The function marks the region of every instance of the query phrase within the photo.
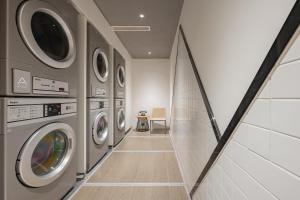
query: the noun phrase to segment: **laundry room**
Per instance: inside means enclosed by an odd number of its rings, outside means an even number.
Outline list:
[[[300,52],[300,0],[266,0],[245,2],[229,0],[220,1],[216,0],[54,0],[0,0],[0,200],[229,200],[267,199],[280,200],[300,200],[300,194],[300,161],[297,154],[300,149],[300,96],[299,92]]]

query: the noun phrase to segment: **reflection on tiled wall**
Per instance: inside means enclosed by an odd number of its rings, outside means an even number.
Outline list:
[[[276,200],[300,200],[300,194],[300,104],[300,39],[299,35],[280,64],[269,78],[260,94],[255,100],[252,106],[240,125],[229,142],[225,150],[219,158],[195,194],[194,199],[215,200]]]
[[[189,191],[191,190],[214,149],[217,143],[202,97],[186,49],[181,35],[179,35],[178,47],[178,51],[173,99],[172,112],[171,132],[176,151],[179,158],[180,165],[182,166],[183,174],[185,180]]]

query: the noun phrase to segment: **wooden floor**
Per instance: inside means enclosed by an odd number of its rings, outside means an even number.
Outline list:
[[[88,176],[88,180],[83,183],[70,199],[77,200],[163,200],[186,200],[188,199],[172,145],[169,134],[149,134],[149,132],[140,133],[132,131],[126,137],[100,165],[95,168]]]
[[[82,187],[73,199],[78,200],[183,200],[187,199],[185,193],[185,189],[182,187],[96,187],[93,186],[89,187]]]

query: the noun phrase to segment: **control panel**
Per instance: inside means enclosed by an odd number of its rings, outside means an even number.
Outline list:
[[[115,103],[116,107],[125,107],[125,101],[122,99],[118,99],[114,101],[116,102]]]
[[[69,93],[69,83],[65,82],[54,80],[38,77],[32,77],[30,72],[25,71],[16,69],[13,69],[13,91],[14,93],[25,94],[30,94],[31,92],[35,94],[44,94],[49,95],[47,94],[54,95],[52,94],[59,95],[68,95]]]
[[[125,92],[121,91],[118,91],[117,94],[117,96],[125,96]]]
[[[105,89],[97,87],[96,89],[95,87],[95,95],[98,96],[103,97],[107,95],[105,94],[107,94]]]
[[[38,94],[55,94],[68,95],[69,91],[69,87],[67,82],[65,82],[53,80],[37,77],[33,77],[33,93]]]
[[[109,107],[109,102],[106,100],[101,100],[95,101],[97,100],[93,100],[91,101],[90,102],[90,109],[93,110],[107,108]]]
[[[72,100],[76,102],[59,102],[59,99],[52,103],[51,102],[52,99],[47,100],[43,99],[39,103],[38,99],[28,99],[24,100],[20,99],[9,99],[7,103],[7,122],[14,122],[35,119],[49,117],[62,115],[72,113],[76,113],[77,111],[77,107],[76,100]]]

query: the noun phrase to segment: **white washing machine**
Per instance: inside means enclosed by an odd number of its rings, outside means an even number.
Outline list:
[[[103,37],[97,30],[94,26],[88,23],[87,30],[88,30],[87,37],[88,51],[87,72],[88,76],[87,81],[87,97],[94,97],[109,98],[110,94],[110,87],[111,83],[110,76],[110,46]]]
[[[76,156],[74,156],[76,147],[76,132],[77,128],[76,103],[76,99],[58,99],[54,98],[48,99],[24,98],[0,98],[0,118],[1,122],[0,127],[0,200],[15,200],[19,199],[26,200],[31,200],[35,199],[42,200],[58,200],[63,198],[73,186],[76,181]]]
[[[77,73],[76,44],[78,28],[77,17],[78,14],[69,1],[61,0],[0,0],[0,43],[2,46],[0,50],[0,96],[52,96],[75,97],[77,88]]]
[[[119,98],[124,99],[125,97],[125,86],[126,82],[125,69],[125,60],[119,52],[115,49],[114,50],[113,54],[114,56],[114,94],[114,98]]]
[[[109,126],[110,128],[109,119],[110,118],[109,111],[109,101],[105,99],[90,98],[88,103],[87,126],[87,133],[86,131],[87,137],[87,171],[88,173],[104,156],[108,151],[109,149],[109,131],[110,133]]]

